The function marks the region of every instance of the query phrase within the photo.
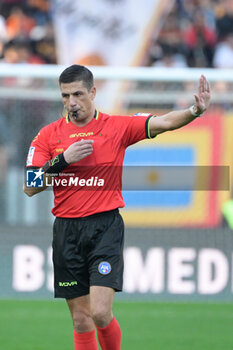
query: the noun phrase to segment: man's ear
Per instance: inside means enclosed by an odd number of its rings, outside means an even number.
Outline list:
[[[94,99],[96,95],[96,88],[94,85],[90,90],[90,95],[92,100],[94,100]]]

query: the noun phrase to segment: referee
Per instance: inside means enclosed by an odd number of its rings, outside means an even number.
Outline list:
[[[119,350],[121,346],[121,329],[112,311],[114,293],[122,290],[123,276],[123,259],[124,225],[118,209],[124,206],[121,190],[121,171],[116,170],[122,167],[125,150],[128,146],[147,138],[152,138],[161,133],[179,128],[189,123],[199,116],[208,108],[210,101],[210,91],[209,84],[205,77],[201,75],[197,94],[194,94],[195,104],[188,109],[170,112],[159,117],[153,115],[117,116],[111,116],[100,112],[95,109],[94,101],[96,93],[92,73],[85,66],[73,65],[64,70],[59,77],[59,83],[64,106],[67,111],[66,117],[60,119],[44,127],[33,140],[27,157],[27,169],[35,169],[39,175],[44,173],[44,187],[27,187],[24,183],[24,191],[28,196],[32,196],[40,192],[53,183],[54,197],[54,207],[52,211],[55,217],[53,232],[53,252],[55,297],[66,299],[73,321],[75,350],[98,350],[95,332],[96,327],[99,342],[102,350]],[[74,177],[69,186],[62,186],[68,178],[72,173]],[[57,181],[55,186],[53,180],[63,178],[63,182]],[[79,179],[75,183],[74,178]]]

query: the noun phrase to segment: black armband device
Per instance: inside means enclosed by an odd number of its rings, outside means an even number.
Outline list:
[[[63,171],[63,170],[69,166],[69,164],[65,161],[64,154],[62,153],[56,156],[52,159],[46,162],[42,168],[45,173],[52,174],[58,174]]]

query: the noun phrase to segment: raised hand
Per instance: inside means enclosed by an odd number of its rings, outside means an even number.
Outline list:
[[[210,103],[210,96],[211,98],[210,91],[210,87],[209,83],[204,75],[201,75],[199,82],[198,93],[196,94],[194,94],[195,100],[195,113],[202,114],[208,107]]]

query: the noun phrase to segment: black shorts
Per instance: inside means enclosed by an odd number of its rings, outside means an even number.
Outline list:
[[[124,234],[124,225],[123,220],[117,209],[110,211],[101,213],[82,218],[56,218],[54,223],[53,240],[54,285],[55,289],[55,297],[69,299],[89,294],[89,286],[103,286],[112,288],[116,291],[121,291],[123,282],[123,256]]]

